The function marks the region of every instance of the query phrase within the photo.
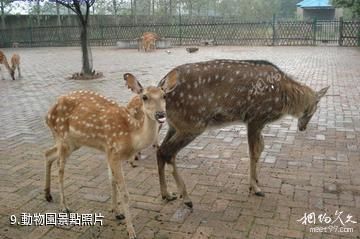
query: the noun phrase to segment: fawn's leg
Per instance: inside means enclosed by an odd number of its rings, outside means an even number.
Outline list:
[[[258,179],[257,174],[257,164],[260,156],[264,148],[264,143],[263,138],[261,134],[262,126],[260,127],[253,125],[249,124],[248,127],[248,141],[249,145],[250,163],[250,175],[249,179],[250,183],[250,191],[253,190],[257,196],[264,196],[264,194],[258,186],[257,183]]]
[[[130,239],[135,239],[136,235],[135,230],[132,223],[132,218],[129,209],[129,195],[126,187],[125,180],[123,174],[122,163],[120,158],[116,155],[110,152],[108,160],[112,173],[112,174],[115,179],[117,187],[119,191],[120,200],[123,207],[127,229],[129,236]]]
[[[116,185],[116,181],[112,173],[112,171],[110,165],[108,165],[108,172],[111,185],[112,191],[111,190],[112,202],[112,211],[116,218],[117,219],[122,220],[126,217],[121,213],[120,212],[118,198],[117,199],[118,194],[118,190]]]
[[[71,154],[70,147],[63,143],[58,143],[57,149],[57,153],[59,156],[59,176],[60,196],[60,206],[63,212],[70,212],[69,208],[66,205],[64,194],[64,182],[63,184],[64,178],[64,171],[65,167],[66,159]]]
[[[18,64],[18,76],[20,79],[21,75],[20,64],[19,66]]]
[[[50,192],[51,182],[51,167],[53,162],[57,159],[58,159],[57,148],[56,146],[51,147],[53,148],[48,149],[45,153],[45,190],[44,188],[45,193],[45,197],[48,202],[50,202],[53,200]]]

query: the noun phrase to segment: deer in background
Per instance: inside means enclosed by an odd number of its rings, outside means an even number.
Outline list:
[[[12,74],[14,75],[17,68],[18,74],[18,78],[22,77],[21,76],[20,63],[20,56],[18,54],[14,53],[12,56],[11,61],[11,66]]]
[[[141,43],[140,45],[139,43],[139,50],[143,49],[146,53],[147,52],[151,50],[155,50],[156,48],[156,40],[159,40],[160,38],[156,33],[150,32],[146,32],[140,37]]]
[[[4,65],[5,67],[8,71],[13,81],[14,79],[15,81],[14,72],[11,67],[10,67],[6,57],[4,53],[1,50],[0,53],[0,64]],[[3,81],[5,79],[3,74],[1,70],[1,69],[0,67],[1,77]]]
[[[291,115],[298,118],[298,128],[301,132],[306,129],[308,123],[317,109],[319,101],[326,93],[329,86],[317,92],[306,86],[295,81],[270,62],[261,61],[214,60],[210,61],[182,65],[175,68],[159,83],[160,87],[165,84],[169,75],[176,75],[178,84],[175,90],[168,94],[166,99],[167,117],[169,128],[165,137],[157,152],[158,171],[162,198],[169,201],[177,198],[168,192],[165,179],[164,168],[166,163],[173,165],[173,176],[176,182],[180,196],[184,198],[184,203],[189,207],[193,206],[192,202],[188,195],[184,182],[177,169],[175,159],[178,152],[206,130],[213,127],[220,127],[241,122],[246,123],[250,158],[249,189],[259,196],[265,196],[258,185],[257,164],[264,147],[263,137],[261,133],[265,125],[279,119],[285,115]]]
[[[55,143],[53,147],[46,151],[45,156],[46,169],[45,178],[45,197],[48,202],[53,201],[50,192],[51,166],[54,161],[58,159],[59,170],[60,204],[63,211],[68,212],[69,210],[65,202],[64,191],[64,169],[66,159],[76,150],[83,146],[94,148],[106,153],[110,180],[112,188],[112,209],[117,219],[123,219],[124,215],[120,213],[117,202],[118,194],[124,211],[129,238],[134,239],[136,235],[129,210],[129,195],[126,186],[122,166],[123,161],[133,159],[136,153],[152,144],[157,137],[159,124],[166,122],[165,103],[165,94],[171,92],[177,84],[176,76],[171,74],[162,87],[151,87],[143,88],[133,75],[126,73],[124,78],[129,89],[138,95],[131,100],[133,108],[128,108],[117,104],[96,93],[87,91],[78,91],[59,97],[55,105],[51,107],[46,118],[46,122],[52,133]]]

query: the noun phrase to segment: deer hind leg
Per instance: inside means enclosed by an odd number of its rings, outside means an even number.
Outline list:
[[[57,148],[56,146],[51,147],[53,148],[48,149],[45,153],[45,190],[44,188],[45,193],[45,197],[48,202],[51,202],[53,199],[50,192],[51,182],[51,167],[53,162],[57,159],[58,159]]]
[[[110,166],[112,174],[115,180],[116,185],[119,193],[121,203],[123,207],[127,229],[129,236],[130,239],[135,239],[136,235],[135,230],[132,223],[132,218],[129,209],[129,194],[127,190],[123,173],[122,164],[121,160],[115,155],[111,153],[110,153],[108,157],[108,162]],[[113,204],[115,200],[113,198]]]
[[[18,77],[21,78],[21,74],[20,65],[17,66],[18,72]]]
[[[64,191],[64,172],[66,160],[70,155],[72,151],[70,146],[64,143],[58,143],[57,149],[57,153],[59,157],[59,162],[58,160],[59,166],[59,176],[60,196],[60,206],[63,212],[65,212],[69,213],[70,211],[66,204],[65,200]]]
[[[264,148],[264,143],[263,138],[261,134],[262,127],[252,127],[250,124],[248,127],[248,141],[249,145],[250,161],[250,174],[249,178],[250,186],[249,191],[254,190],[256,196],[264,196],[264,194],[258,186],[257,183],[258,183],[257,168],[257,164],[261,154]]]
[[[118,191],[115,178],[114,179],[110,165],[108,165],[108,172],[111,185],[112,190],[111,194],[112,198],[112,212],[115,216],[116,219],[121,220],[125,219],[125,216],[120,212],[118,198]]]
[[[161,194],[162,198],[170,201],[176,199],[173,195],[168,192],[165,177],[165,173],[164,171],[166,162],[171,164],[173,168],[173,176],[175,180],[181,197],[183,197],[185,205],[191,208],[193,206],[192,202],[187,193],[185,184],[183,180],[178,172],[175,161],[176,156],[177,152],[178,152],[196,138],[201,132],[197,133],[185,134],[176,132],[174,128],[170,126],[169,130],[165,138],[157,152],[157,157],[159,177]]]

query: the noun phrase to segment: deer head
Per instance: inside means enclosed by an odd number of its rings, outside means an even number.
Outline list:
[[[330,86],[327,87],[315,93],[315,97],[307,107],[305,107],[305,109],[301,116],[298,120],[298,128],[301,132],[302,131],[306,130],[307,125],[316,111],[318,107],[319,106],[317,106],[320,100],[326,93]]]
[[[177,77],[176,73],[170,74],[167,77],[166,83],[161,87],[156,87],[152,86],[145,88],[143,88],[136,78],[136,77],[129,73],[124,74],[124,79],[126,82],[126,84],[131,91],[139,95],[143,103],[143,110],[145,114],[148,118],[161,124],[166,121],[166,94],[170,92],[175,89],[177,83]]]

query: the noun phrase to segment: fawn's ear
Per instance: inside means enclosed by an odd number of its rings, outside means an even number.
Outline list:
[[[322,89],[316,93],[317,101],[321,101],[320,100],[326,93],[330,87],[329,85],[328,87],[326,87]]]
[[[168,93],[172,91],[176,88],[178,75],[178,71],[175,69],[173,70],[167,74],[164,78],[160,83],[162,90],[166,93]]]
[[[128,89],[131,89],[131,91],[137,94],[139,94],[143,92],[143,88],[142,86],[137,80],[135,76],[129,73],[125,73],[127,74],[124,74],[124,79],[126,82],[126,86],[127,84]]]

